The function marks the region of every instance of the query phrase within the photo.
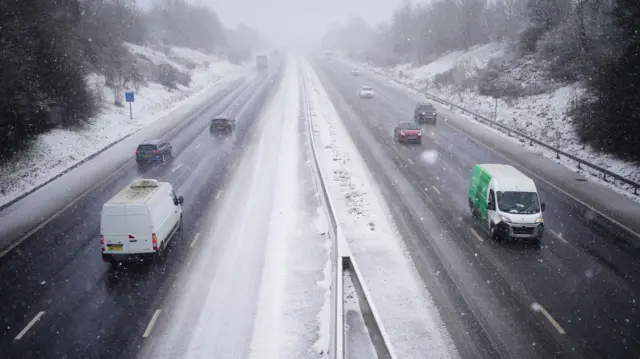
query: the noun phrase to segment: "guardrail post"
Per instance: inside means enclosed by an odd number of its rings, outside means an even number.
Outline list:
[[[559,152],[556,152],[556,159],[560,159],[560,155]]]
[[[578,163],[578,169],[581,169],[581,161],[577,161]]]
[[[606,183],[607,179],[607,174],[605,173],[603,173],[603,179]]]

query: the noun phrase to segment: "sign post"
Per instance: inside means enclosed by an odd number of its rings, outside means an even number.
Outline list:
[[[126,91],[125,94],[125,98],[126,102],[128,102],[130,106],[130,118],[132,121],[132,104],[134,101],[134,92],[132,91]]]

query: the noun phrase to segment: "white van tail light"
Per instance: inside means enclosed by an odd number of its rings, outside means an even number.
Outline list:
[[[104,236],[102,235],[100,235],[100,237],[101,251],[104,252],[105,250],[105,245]]]
[[[157,238],[155,233],[152,233],[152,238],[153,250],[156,251],[158,250],[158,247]]]
[[[133,235],[129,234],[128,237],[130,239],[135,239],[135,237]]]

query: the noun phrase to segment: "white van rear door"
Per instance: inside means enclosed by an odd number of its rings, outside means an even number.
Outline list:
[[[124,211],[120,213],[103,213],[101,220],[101,230],[105,243],[105,253],[121,253],[125,252],[125,246],[128,240],[127,229],[126,215]]]
[[[126,220],[128,233],[126,249],[127,253],[145,253],[153,251],[152,237],[153,229],[151,225],[151,220],[145,206],[131,206],[127,211]]]

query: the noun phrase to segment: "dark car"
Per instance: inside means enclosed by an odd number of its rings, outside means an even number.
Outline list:
[[[421,123],[423,122],[431,124],[436,124],[437,116],[436,109],[432,104],[428,103],[423,103],[417,105],[415,109],[414,114],[415,121]]]
[[[394,140],[399,142],[406,143],[414,143],[421,144],[422,138],[422,130],[420,126],[415,123],[411,122],[402,122],[397,125],[394,129],[393,136]]]
[[[235,120],[227,118],[217,118],[212,120],[209,127],[209,131],[212,136],[225,137],[231,135],[235,132]]]
[[[172,157],[172,147],[170,143],[159,140],[148,140],[143,142],[137,147],[136,154],[136,161],[139,165],[147,163],[159,162],[164,163],[168,158]]]

